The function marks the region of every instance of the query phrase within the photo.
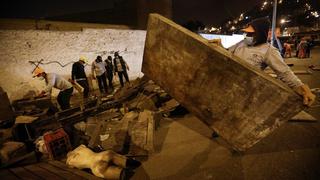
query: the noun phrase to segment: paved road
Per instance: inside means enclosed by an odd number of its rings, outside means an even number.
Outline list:
[[[302,59],[294,58],[287,58],[284,60],[288,63],[293,63],[294,65],[292,68],[293,71],[299,71],[303,70],[312,72],[310,73],[312,74],[297,74],[297,75],[302,81],[310,86],[310,88],[320,88],[320,71],[314,71],[307,67],[310,65],[320,65],[320,47],[318,46],[311,50],[311,58]],[[307,111],[318,119],[320,120],[320,94],[318,94],[317,100],[313,107],[307,110]]]

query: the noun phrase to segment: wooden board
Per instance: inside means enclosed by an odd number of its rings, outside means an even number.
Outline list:
[[[82,170],[69,168],[66,164],[63,163],[58,161],[51,161],[47,162],[43,162],[29,165],[21,167],[16,167],[8,169],[4,169],[0,170],[0,174],[1,178],[6,179],[10,179],[37,180],[58,180],[62,179],[71,180],[99,180],[102,178],[99,178]]]
[[[66,165],[66,164],[59,161],[48,161],[49,164],[57,168],[59,168],[73,174],[75,174],[81,177],[81,179],[99,180],[103,179],[98,177],[97,177],[84,171],[74,168],[71,168]]]
[[[212,128],[236,150],[244,151],[258,142],[269,134],[283,123],[302,110],[303,106],[301,97],[283,83],[271,77],[263,71],[252,66],[241,59],[233,55],[218,45],[208,43],[207,40],[192,32],[157,14],[150,14],[148,23],[142,69],[145,76],[152,80],[160,86],[186,108]]]
[[[7,169],[2,169],[0,172],[0,177],[7,179],[14,180],[19,180],[19,177],[18,177],[13,173]]]
[[[37,180],[38,179],[42,179],[42,178],[22,167],[17,167],[19,168],[15,168],[8,170],[11,172],[17,177],[20,179],[28,179],[33,180],[33,179]]]

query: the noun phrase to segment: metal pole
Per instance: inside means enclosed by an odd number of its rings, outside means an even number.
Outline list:
[[[277,0],[274,0],[273,13],[272,22],[271,37],[271,45],[274,45],[275,36],[277,35],[275,35],[276,21],[277,5]]]

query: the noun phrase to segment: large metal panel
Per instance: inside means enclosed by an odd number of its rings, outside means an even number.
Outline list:
[[[147,77],[153,80],[190,111],[212,128],[236,150],[243,151],[255,144],[293,116],[303,109],[302,98],[284,84],[258,69],[250,65],[243,60],[233,55],[221,47],[209,43],[197,34],[191,32],[168,19],[156,14],[151,14],[149,17],[142,70]]]

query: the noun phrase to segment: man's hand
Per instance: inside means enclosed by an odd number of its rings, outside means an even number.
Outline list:
[[[314,102],[316,97],[311,91],[308,85],[304,84],[304,85],[298,87],[294,89],[296,92],[302,96],[303,96],[303,103],[308,106],[310,107],[313,103]]]

